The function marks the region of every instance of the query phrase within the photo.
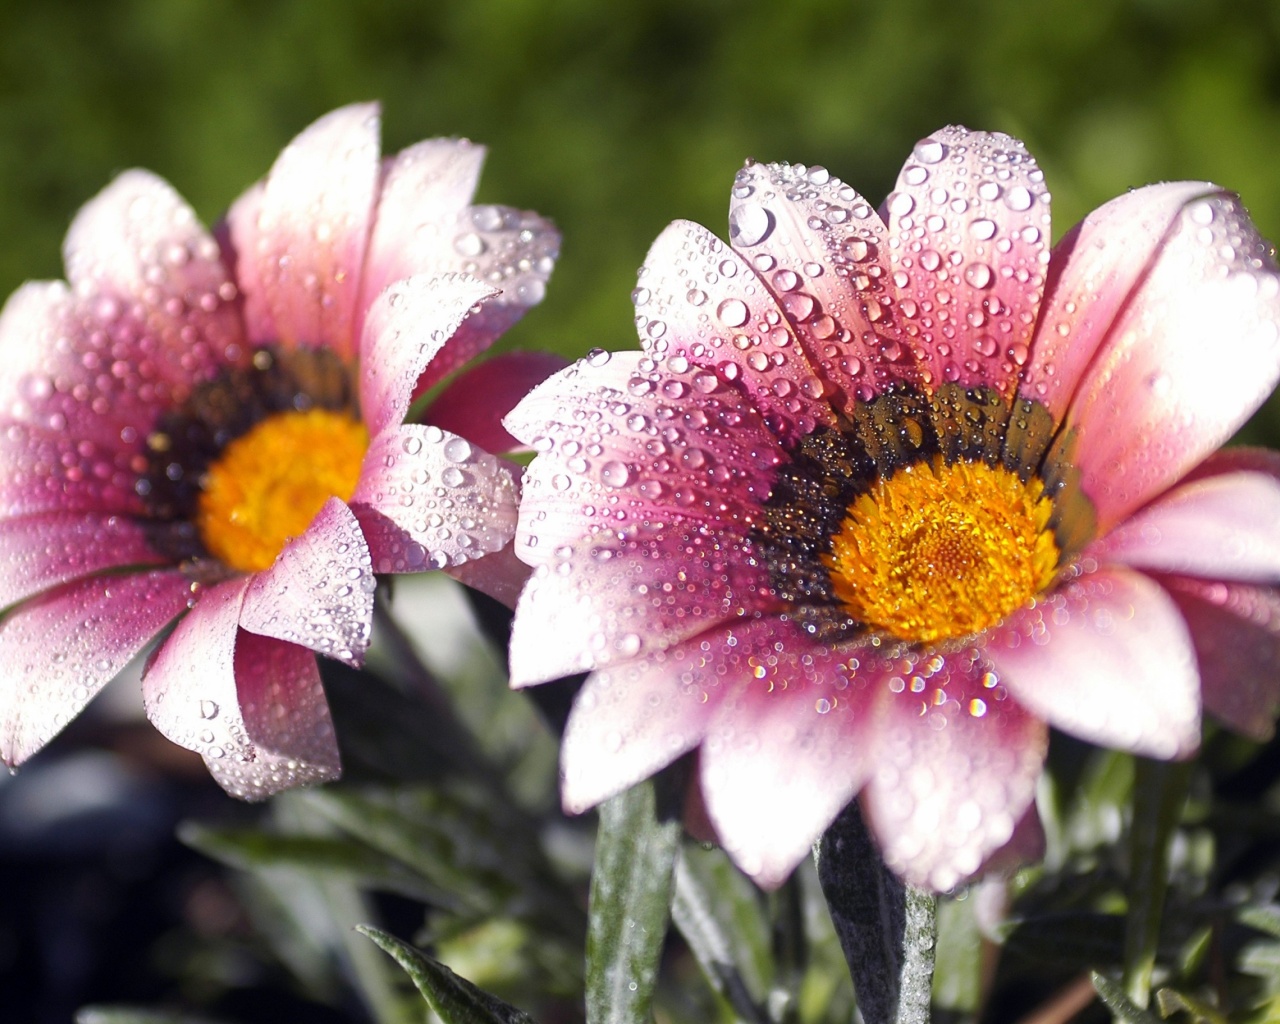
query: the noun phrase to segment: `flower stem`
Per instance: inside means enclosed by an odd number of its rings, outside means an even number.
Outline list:
[[[935,961],[937,900],[933,894],[907,885],[888,870],[854,802],[835,819],[815,848],[820,883],[829,906],[833,922],[853,978],[858,1007],[866,1024],[929,1024],[932,979]]]

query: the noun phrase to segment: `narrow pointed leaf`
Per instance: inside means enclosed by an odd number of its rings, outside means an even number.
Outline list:
[[[175,1013],[122,1006],[89,1006],[79,1009],[75,1016],[75,1024],[222,1024],[213,1018],[182,1013]]]
[[[648,1024],[674,886],[673,869],[682,830],[676,810],[681,771],[678,765],[652,780],[644,782],[602,804],[590,898],[586,962],[586,1003],[588,1024]]]
[[[357,929],[390,955],[407,973],[433,1012],[446,1024],[535,1024],[532,1017],[463,979],[443,964],[382,930],[362,924]]]
[[[1111,1012],[1116,1020],[1122,1024],[1161,1024],[1160,1018],[1146,1010],[1135,1005],[1126,994],[1123,986],[1105,975],[1093,971],[1091,978],[1101,1000]]]
[[[1169,845],[1185,803],[1191,775],[1191,763],[1155,761],[1136,757],[1132,823],[1130,833],[1130,865],[1125,943],[1125,985],[1128,996],[1138,1006],[1145,1007],[1148,1003],[1168,880]]]
[[[819,879],[853,978],[858,1007],[866,1024],[929,1024],[936,935],[936,898],[931,894],[903,884],[884,864],[854,802],[842,811],[820,840],[815,850]]]
[[[738,874],[720,851],[681,852],[675,867],[675,896],[671,907],[673,921],[692,950],[710,984],[747,1024],[768,1024],[769,1019],[759,1002],[767,984],[768,929],[760,903],[747,879]]]
[[[311,835],[286,835],[245,828],[213,828],[186,821],[178,828],[179,839],[209,857],[229,866],[244,870],[288,868],[341,876],[365,886],[452,906],[454,902],[447,891],[435,889],[402,864],[362,844],[346,838]]]

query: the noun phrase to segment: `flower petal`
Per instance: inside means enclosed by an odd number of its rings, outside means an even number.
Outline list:
[[[700,225],[678,220],[667,227],[650,248],[633,295],[638,330],[646,351],[655,358],[688,362],[713,371],[724,381],[739,382],[775,432],[784,437],[795,437],[813,431],[815,424],[834,425],[834,415],[829,404],[821,400],[828,389],[813,369],[776,300],[744,258]]]
[[[79,372],[85,372],[80,360],[94,353],[113,390],[133,396],[145,390],[158,390],[157,400],[181,402],[195,383],[213,376],[219,368],[242,357],[243,334],[235,300],[237,294],[221,260],[218,245],[178,193],[164,180],[145,170],[126,171],[80,210],[68,231],[63,248],[68,280],[82,303],[82,324],[73,341]]]
[[[516,525],[517,488],[510,464],[473,446],[468,440],[432,426],[409,425],[384,431],[372,439],[351,504],[364,530],[376,572],[410,572],[455,565],[499,551],[512,540]]]
[[[288,541],[271,567],[251,576],[238,623],[243,629],[300,646],[356,667],[361,664],[370,638],[375,583],[368,545],[352,510],[337,497],[329,499],[303,534]]]
[[[455,580],[500,602],[508,608],[514,608],[531,572],[531,568],[516,557],[513,544],[507,544],[500,551],[448,568],[444,571]]]
[[[422,388],[428,388],[483,350],[542,299],[559,250],[560,236],[553,224],[534,213],[496,205],[467,206],[483,161],[484,149],[463,140],[436,139],[408,148],[390,161],[380,198],[365,278],[365,305],[394,280],[419,274],[462,273],[480,279],[500,294],[459,329],[429,368]]]
[[[516,551],[522,560],[539,567],[520,602],[512,644],[513,677],[520,686],[658,650],[721,621],[771,605],[766,571],[753,564],[744,547],[750,519],[771,485],[771,469],[783,459],[782,451],[745,399],[705,370],[688,367],[680,375],[665,368],[652,375],[638,373],[645,359],[637,353],[597,353],[538,387],[504,421],[513,434],[540,451],[524,477]],[[686,409],[680,399],[696,394],[700,399]]]
[[[240,630],[237,625],[249,578],[237,578],[209,589],[157,651],[143,677],[144,706],[153,724],[172,741],[200,753],[214,778],[232,795],[253,801],[290,787],[336,777],[340,766],[330,718],[312,654],[304,649]]]
[[[1163,579],[1186,622],[1195,645],[1205,710],[1230,727],[1262,743],[1275,734],[1275,717],[1280,708],[1280,589],[1174,577]]]
[[[1121,567],[1106,567],[1072,581],[992,630],[984,652],[1015,699],[1052,725],[1088,741],[1149,756],[1167,758],[1186,756],[1197,748],[1200,734],[1199,681],[1191,638],[1181,615],[1167,593],[1147,576]]]
[[[678,371],[669,362],[649,371],[652,362],[639,353],[596,352],[536,387],[503,421],[508,431],[540,453],[525,474],[522,510],[529,510],[524,521],[537,525],[540,537],[574,539],[593,524],[615,531],[627,526],[677,519],[709,523],[748,523],[772,485],[773,469],[787,457],[750,402],[707,370],[686,365]],[[552,558],[553,547],[518,546],[519,555],[535,566]]]
[[[1227,472],[1183,482],[1124,522],[1090,548],[1089,555],[1103,561],[1113,561],[1141,569],[1261,583],[1280,583],[1280,478],[1263,472]]]
[[[1266,242],[1260,238],[1235,196],[1219,192],[1186,204],[1160,247],[1158,256],[1120,311],[1107,341],[1086,373],[1067,416],[1067,430],[1079,433],[1072,460],[1081,471],[1083,488],[1096,506],[1101,534],[1169,485],[1227,439],[1273,389],[1280,375],[1280,275]]]
[[[329,347],[346,360],[355,358],[354,320],[379,179],[379,114],[376,104],[358,104],[332,111],[308,127],[282,151],[260,191],[252,188],[228,213],[230,240],[236,251],[236,270],[245,303],[245,317],[251,341]]]
[[[1101,346],[1111,335],[1116,317],[1159,253],[1187,204],[1217,190],[1204,182],[1171,182],[1135,189],[1104,204],[1071,229],[1052,251],[1046,297],[1036,325],[1031,357],[1019,393],[1044,404],[1055,422],[1061,422],[1080,379]]]
[[[699,744],[715,706],[729,682],[716,675],[713,665],[723,654],[726,635],[721,631],[690,640],[645,658],[628,661],[593,672],[578,693],[567,724],[561,748],[562,802],[567,813],[581,813],[654,773]]]
[[[949,126],[918,142],[885,204],[889,229],[888,258],[899,288],[898,310],[908,341],[935,389],[944,382],[957,382],[966,387],[989,386],[1010,397],[1020,367],[1028,360],[1032,329],[1044,289],[1050,231],[1050,205],[1042,173],[1019,139]]]
[[[502,420],[530,390],[567,365],[567,360],[556,354],[534,351],[514,351],[496,356],[461,372],[441,390],[425,412],[423,419],[433,425],[464,437],[484,450],[494,453],[509,452],[519,447],[518,443],[502,426]]]
[[[659,530],[627,532],[619,538],[603,532],[577,537],[576,543],[557,545],[556,563],[539,565],[520,596],[511,639],[511,686],[520,687],[659,652],[717,623],[738,618],[774,605],[764,571],[754,565],[743,537],[727,530],[676,521]]]
[[[53,512],[0,520],[0,608],[61,583],[112,568],[160,564],[167,560],[148,543],[146,530],[136,521],[116,516],[106,517],[73,512]]]
[[[855,401],[869,401],[895,381],[915,381],[915,367],[894,318],[895,293],[887,265],[887,229],[876,212],[857,192],[818,166],[749,163],[737,173],[729,215],[731,244],[751,262],[776,295],[814,367],[831,387],[830,402],[851,417]]]
[[[944,660],[936,656],[915,666],[915,672],[902,672],[900,663],[882,662],[867,699],[874,699],[879,712],[873,729],[874,749],[865,753],[873,770],[861,797],[868,821],[878,839],[887,864],[911,884],[945,891],[976,872],[989,855],[1009,842],[1019,819],[1031,804],[1047,748],[1048,728],[992,683],[985,661],[954,655]]]
[[[402,422],[407,414],[417,383],[423,372],[481,301],[494,294],[493,289],[474,279],[458,275],[412,277],[395,283],[379,295],[368,311],[361,340],[360,387],[362,414],[373,436]]]
[[[75,581],[32,600],[11,611],[0,626],[0,732],[0,758],[10,766],[22,763],[59,732],[168,622],[186,608],[190,593],[190,582],[175,571],[157,571],[123,576],[97,577]]]
[[[694,695],[716,683],[723,691],[700,752],[701,786],[709,818],[727,851],[745,872],[768,889],[780,885],[807,854],[818,837],[863,784],[872,769],[870,734],[873,724],[868,692],[859,677],[858,663],[817,644],[793,623],[763,618],[718,637],[700,672],[695,666],[689,688]]]

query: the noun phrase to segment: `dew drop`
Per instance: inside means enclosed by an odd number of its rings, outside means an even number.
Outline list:
[[[746,324],[749,318],[749,311],[745,303],[737,299],[729,299],[721,302],[717,309],[717,316],[724,325],[731,328],[739,328]]]
[[[730,237],[733,242],[742,246],[754,246],[763,242],[772,232],[774,223],[772,214],[764,207],[754,203],[744,203],[734,208],[730,217]]]

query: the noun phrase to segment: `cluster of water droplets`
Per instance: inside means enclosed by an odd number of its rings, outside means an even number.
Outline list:
[[[21,336],[22,363],[13,369],[18,381],[4,390],[5,441],[19,452],[5,486],[14,512],[56,503],[61,507],[132,507],[135,482],[146,467],[138,433],[160,411],[184,400],[196,383],[213,375],[219,366],[245,357],[234,286],[220,263],[218,247],[167,183],[136,170],[124,175],[83,210],[68,239],[67,256],[70,291],[57,284],[33,285],[13,299],[9,331]]]
[[[936,384],[956,381],[967,386],[998,381],[1010,385],[1028,361],[1030,343],[1043,291],[1049,254],[1050,208],[1042,172],[1019,142],[1007,136],[947,129],[919,142],[884,205],[889,225],[889,258],[903,330]]]
[[[813,363],[843,403],[871,400],[889,381],[911,374],[909,366],[894,366],[910,359],[910,353],[899,341],[893,313],[893,292],[884,258],[885,226],[873,207],[851,187],[818,165],[749,163],[737,174],[730,206],[730,240],[772,290]]]
[[[967,650],[948,655],[924,654],[903,659],[881,682],[884,713],[878,728],[870,800],[877,833],[885,840],[886,859],[895,870],[944,890],[976,871],[985,857],[1012,837],[1016,817],[1031,799],[1044,755],[1046,731],[1010,699],[997,674],[984,668],[979,651]]]
[[[478,205],[465,208],[451,232],[451,267],[503,290],[496,304],[534,305],[541,301],[558,253],[558,235],[548,223],[536,214],[501,205]],[[434,222],[427,222],[419,230],[425,232],[441,230]]]
[[[585,651],[598,664],[664,647],[699,624],[739,613],[753,592],[742,584],[758,575],[741,552],[755,502],[783,455],[748,400],[711,371],[677,355],[663,362],[650,357],[596,351],[566,375],[564,390],[552,397],[535,392],[520,409],[543,428],[526,438],[539,455],[527,472],[522,502],[521,557],[538,567],[527,604],[545,604],[550,615],[560,608],[593,609],[568,628],[582,632]],[[568,513],[582,529],[568,538],[555,526],[551,545],[541,536]]]
[[[356,495],[356,501],[370,505],[399,528],[392,531],[375,530],[370,541],[376,571],[404,572],[453,567],[499,550],[512,538],[515,523],[516,489],[509,468],[462,437],[433,426],[407,425],[375,439],[382,468]]]

